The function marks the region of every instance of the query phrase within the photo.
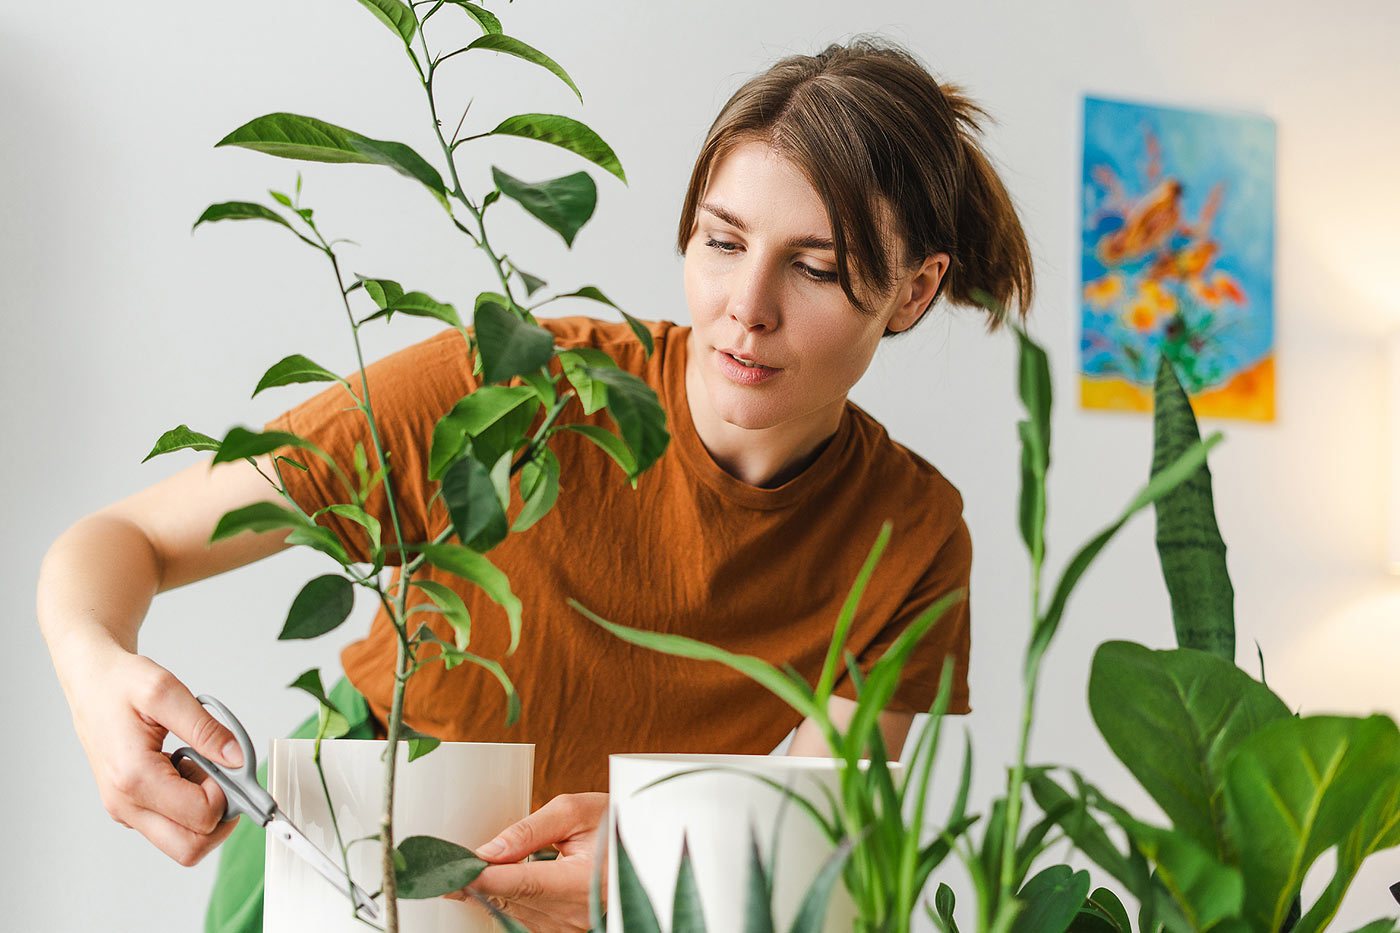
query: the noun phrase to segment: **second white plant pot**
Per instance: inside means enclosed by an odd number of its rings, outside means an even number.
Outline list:
[[[447,742],[410,764],[406,744],[398,748],[395,802],[395,833],[398,843],[412,835],[433,835],[473,849],[529,813],[534,745]],[[352,917],[348,898],[276,839],[268,835],[263,933],[363,933],[368,928]],[[342,740],[323,741],[321,759],[341,835],[346,842],[378,833],[383,807],[384,741]],[[269,760],[268,789],[283,811],[307,837],[338,864],[340,858],[329,810],[313,758],[313,740],[274,739]],[[438,898],[429,900],[399,902],[401,928],[416,933],[494,933],[494,921],[476,905]],[[368,892],[381,889],[381,851],[376,840],[353,845],[349,860],[352,878]]]
[[[808,888],[834,849],[812,817],[790,801],[783,805],[784,794],[748,774],[761,775],[810,799],[825,816],[828,809],[821,785],[840,798],[838,762],[832,759],[760,755],[631,754],[610,756],[610,842],[618,832],[664,931],[670,929],[672,905],[683,840],[688,846],[708,930],[743,930],[751,845],[755,834],[766,863],[778,823],[777,852],[772,905],[776,927],[783,930],[791,923]],[[856,914],[854,904],[840,880],[833,886],[824,933],[850,933]],[[618,905],[617,846],[609,845],[609,905]],[[749,772],[711,771],[681,776],[649,788],[645,785],[678,772],[715,767]],[[608,909],[608,933],[623,933],[620,910]],[[892,765],[897,780],[903,775],[898,765]]]

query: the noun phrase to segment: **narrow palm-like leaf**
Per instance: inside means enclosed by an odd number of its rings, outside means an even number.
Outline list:
[[[598,165],[626,182],[625,173],[615,153],[593,130],[580,122],[564,116],[538,113],[531,113],[509,117],[490,132],[494,135],[508,135],[538,140],[567,149]]]
[[[815,691],[819,702],[824,703],[829,700],[835,681],[838,662],[861,598],[892,533],[892,523],[885,520],[839,612],[834,631]]]
[[[858,840],[853,839],[843,842],[825,862],[804,895],[793,921],[789,928],[789,933],[819,933],[824,927],[832,889],[839,878],[847,860]]]
[[[1046,497],[1045,484],[1050,455],[1050,414],[1052,402],[1048,360],[1044,350],[1023,331],[1018,328],[1019,363],[1018,386],[1020,397],[1029,415],[1029,419],[1020,423],[1021,456],[1020,526],[1023,539],[1031,553],[1033,564],[1038,568],[1044,556],[1044,526],[1046,514]]]
[[[307,639],[314,638],[332,631],[345,621],[353,608],[354,598],[353,585],[350,580],[338,574],[328,574],[317,577],[306,584],[294,600],[278,640]]]
[[[572,79],[558,63],[546,54],[515,38],[501,34],[488,33],[468,44],[467,49],[484,49],[508,54],[539,65],[559,77],[576,95],[582,104],[582,94]]]

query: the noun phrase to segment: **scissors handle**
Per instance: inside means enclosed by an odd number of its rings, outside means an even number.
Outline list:
[[[233,769],[215,763],[188,746],[176,750],[171,756],[172,764],[177,766],[181,760],[191,760],[215,781],[224,793],[226,802],[223,820],[228,821],[243,813],[264,826],[272,817],[278,807],[270,794],[258,783],[256,772],[256,758],[251,740],[242,725],[226,706],[213,696],[201,694],[197,699],[203,705],[219,712],[224,722],[234,734],[242,752],[243,762],[241,768]]]

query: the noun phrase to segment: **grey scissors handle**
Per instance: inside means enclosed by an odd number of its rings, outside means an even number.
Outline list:
[[[277,805],[272,797],[258,782],[256,774],[256,757],[252,743],[245,729],[228,708],[212,695],[200,695],[197,699],[202,705],[216,710],[233,733],[242,752],[243,762],[241,768],[233,769],[215,763],[188,746],[176,750],[171,756],[172,764],[178,766],[179,762],[186,759],[191,760],[215,781],[224,793],[227,802],[222,820],[226,821],[245,814],[261,825],[266,825],[276,811]]]

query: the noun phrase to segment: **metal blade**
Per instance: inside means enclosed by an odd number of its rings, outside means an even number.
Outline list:
[[[362,888],[347,879],[341,866],[336,864],[294,826],[279,809],[265,826],[267,830],[279,839],[337,889],[344,891],[349,883],[356,909],[372,920],[378,920],[380,915],[379,907]]]

